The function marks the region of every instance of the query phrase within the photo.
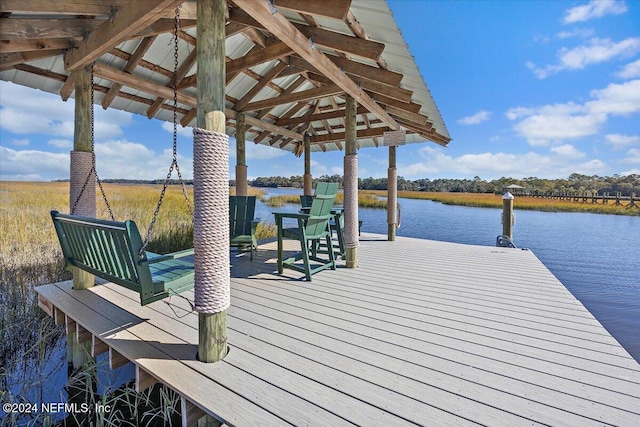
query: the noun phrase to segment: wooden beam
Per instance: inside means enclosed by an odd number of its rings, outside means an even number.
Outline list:
[[[310,142],[313,144],[320,144],[330,142],[344,141],[346,135],[345,131],[340,133],[335,133],[331,134],[319,135],[311,137]],[[357,139],[364,138],[368,138],[382,136],[384,132],[391,130],[390,128],[385,126],[386,127],[379,127],[361,130],[357,130]]]
[[[399,124],[379,105],[352,80],[341,72],[339,68],[319,50],[313,49],[308,39],[285,17],[281,14],[272,14],[268,6],[268,2],[256,2],[249,0],[235,0],[236,4],[264,26],[279,39],[288,45],[299,55],[310,63],[324,75],[329,78],[348,94],[394,130],[399,128]]]
[[[272,60],[286,56],[292,53],[292,49],[284,43],[280,42],[277,42],[265,48],[251,52],[248,54],[230,61],[226,63],[226,73],[233,73],[241,71]]]
[[[61,38],[65,39],[82,37],[87,30],[92,30],[104,22],[99,20],[82,18],[70,19],[45,19],[23,18],[2,18],[0,21],[0,40],[19,40],[40,39],[44,38],[48,39]]]
[[[275,3],[276,8],[282,8],[304,14],[309,14],[343,21],[346,17],[350,9],[351,0],[327,0],[319,1],[297,0],[277,0]]]
[[[356,83],[360,84],[362,88],[369,92],[381,95],[407,103],[411,101],[413,92],[409,90],[384,84],[371,79],[354,75],[347,73]],[[329,79],[319,74],[309,72],[307,76],[310,80],[324,84],[330,84],[331,82]]]
[[[19,53],[0,53],[0,71],[8,70],[9,69],[16,65],[35,60],[50,57],[56,56],[62,53],[58,51],[48,50],[46,51],[42,51]]]
[[[297,29],[308,39],[312,39],[315,44],[322,47],[335,50],[349,55],[353,55],[372,60],[377,60],[381,55],[386,45],[381,43],[367,40],[323,29],[302,24],[294,24]]]
[[[126,40],[143,28],[151,24],[166,9],[178,6],[184,0],[149,0],[144,2],[136,1],[126,5],[118,12],[112,22],[108,19],[88,35],[86,42],[80,43],[77,48],[69,51],[65,58],[65,69],[71,70],[80,68],[92,62],[121,42]]]
[[[384,48],[384,44],[351,36],[316,27],[297,23],[293,25],[304,35],[307,40],[312,37],[316,45],[348,54],[349,55],[354,55],[373,60],[377,60],[380,56]],[[230,21],[235,22],[261,30],[272,32],[261,22],[245,12],[234,7],[230,12]]]
[[[130,73],[135,69],[155,40],[157,36],[145,37],[132,54],[124,68],[123,71]],[[115,98],[122,87],[122,85],[115,82],[101,101],[102,109],[107,109]]]
[[[308,116],[304,116],[292,118],[282,118],[277,120],[275,124],[279,126],[286,126],[309,122],[325,120],[337,118],[343,118],[345,115],[345,108],[341,109],[315,114]],[[357,114],[365,114],[369,112],[363,107],[358,107]]]
[[[111,5],[120,8],[124,5],[132,2],[132,0],[93,0],[89,1],[67,0],[58,0],[54,1],[48,0],[2,0],[0,3],[0,12],[23,13],[21,12],[32,13],[65,14],[76,15],[91,15],[96,16],[109,14]]]
[[[54,50],[60,51],[69,47],[69,43],[68,39],[58,39],[40,38],[38,39],[16,40],[0,40],[0,53],[4,54],[9,53],[18,53]]]
[[[338,85],[332,84],[332,85],[317,87],[310,89],[285,95],[283,95],[247,104],[242,111],[253,111],[285,104],[302,101],[306,101],[333,95],[344,92]]]
[[[135,89],[166,98],[172,98],[174,93],[172,89],[131,74],[112,68],[97,62],[94,66],[94,74],[99,77],[116,82]],[[250,126],[260,128],[277,134],[281,134],[301,141],[304,137],[300,134],[250,116],[246,116],[246,124]],[[197,108],[197,102],[195,97],[178,91],[178,102],[189,106],[193,108]],[[225,112],[228,118],[235,119],[236,115],[236,111],[227,108]]]

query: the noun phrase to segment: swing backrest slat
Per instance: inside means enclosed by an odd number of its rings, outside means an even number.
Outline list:
[[[117,222],[72,215],[66,215],[52,210],[51,215],[67,266],[81,269],[101,278],[125,287],[139,293],[142,305],[164,298],[173,293],[178,293],[193,287],[194,270],[192,257],[188,258],[193,252],[187,251],[161,256],[146,252],[141,253],[142,241],[139,231],[134,221]]]

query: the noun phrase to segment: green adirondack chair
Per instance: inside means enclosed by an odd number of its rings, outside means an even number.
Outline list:
[[[319,182],[310,208],[309,213],[274,213],[278,235],[278,272],[282,274],[284,267],[304,273],[307,281],[311,281],[312,274],[328,268],[335,270],[335,257],[333,251],[328,251],[326,259],[320,257],[316,250],[318,241],[325,239],[329,248],[331,245],[331,230],[328,222],[333,218],[331,211],[338,188],[338,183],[329,183]],[[284,260],[283,239],[287,238],[300,241],[301,251],[291,258]],[[284,228],[284,218],[296,219],[298,227]],[[320,265],[311,267],[311,260]],[[303,261],[302,265],[296,264],[299,260]]]
[[[254,217],[255,212],[256,196],[229,196],[229,211],[230,233],[230,246],[246,251],[247,249],[250,253],[250,260],[253,260],[253,250],[257,251],[256,229],[260,219]]]
[[[142,251],[143,242],[137,227],[134,221],[119,222],[102,220],[74,215],[66,215],[52,210],[51,214],[67,267],[75,267],[112,282],[138,292],[140,296],[141,306],[190,289],[194,287],[194,273],[193,254],[193,249],[162,255]]]

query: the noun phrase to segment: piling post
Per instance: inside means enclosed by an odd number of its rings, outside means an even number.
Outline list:
[[[238,112],[236,118],[236,130],[235,134],[236,144],[236,177],[235,181],[236,193],[237,196],[247,196],[248,192],[246,156],[245,133],[246,129],[245,122],[245,114]]]
[[[228,178],[228,138],[225,134],[225,22],[227,0],[197,0],[197,68],[198,72],[197,91],[197,127],[194,131],[194,221],[195,307],[199,317],[199,334],[198,359],[206,363],[220,361],[227,353],[227,309],[230,304],[229,227],[219,226],[229,216],[228,197],[229,193]]]
[[[502,222],[503,228],[502,234],[508,237],[513,241],[513,232],[514,218],[513,209],[514,197],[509,191],[502,196],[503,202]]]
[[[311,164],[311,151],[310,136],[309,132],[304,132],[304,177],[303,175],[304,195],[307,196],[311,196],[313,193],[312,187]]]
[[[389,146],[389,164],[388,171],[387,194],[387,212],[388,234],[388,241],[395,241],[397,222],[396,214],[397,210],[397,179],[396,156],[396,146]]]
[[[357,268],[357,248],[359,243],[358,234],[358,163],[356,143],[357,136],[356,129],[356,121],[357,101],[352,97],[347,95],[346,99],[345,118],[345,146],[344,169],[344,204],[345,226],[344,231],[346,268]]]

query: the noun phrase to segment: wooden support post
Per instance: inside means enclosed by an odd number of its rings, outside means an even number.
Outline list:
[[[91,172],[92,158],[92,107],[91,101],[92,81],[91,66],[72,71],[71,77],[75,84],[74,148],[71,154],[70,187],[70,209],[76,214],[91,217],[96,217],[95,188],[95,174],[87,182],[87,175]],[[94,276],[85,271],[74,268],[72,269],[74,289],[85,289],[93,286],[95,281]]]
[[[345,121],[345,152],[344,193],[345,231],[344,229],[345,243],[345,259],[347,268],[357,268],[358,227],[358,183],[357,150],[356,146],[357,134],[356,121],[357,103],[354,98],[350,96],[346,96]]]
[[[507,192],[502,197],[503,201],[503,205],[502,220],[503,229],[502,234],[508,237],[512,240],[513,238],[513,232],[514,218],[513,209],[514,197],[511,193]]]
[[[389,146],[389,164],[388,173],[387,194],[388,192],[387,201],[387,211],[388,233],[388,241],[395,241],[397,222],[396,214],[397,210],[397,180],[396,157],[396,146]]]
[[[245,122],[245,113],[238,113],[236,116],[236,131],[235,135],[236,143],[236,186],[236,195],[241,196],[245,196],[248,194],[247,181],[246,149],[245,140],[245,133],[246,129]]]
[[[311,196],[313,193],[312,185],[311,166],[311,151],[310,136],[309,132],[304,132],[304,174],[303,178],[304,190],[304,196]]]
[[[197,91],[197,126],[206,130],[225,133],[225,125],[225,22],[227,0],[197,0],[197,68],[198,72]],[[207,363],[221,360],[227,353],[227,314],[224,310],[216,313],[199,313],[199,337],[198,356],[199,360]],[[194,177],[197,171],[202,171],[203,176],[207,176],[208,165],[204,161],[194,157]],[[195,210],[196,215],[202,210],[201,215],[214,222],[227,221],[227,218],[208,218],[214,214],[206,212],[199,207],[196,199]],[[227,258],[226,265],[230,264],[228,247],[225,253],[220,255]],[[194,227],[203,226],[207,221],[201,220],[194,223]],[[205,184],[194,180],[194,187]],[[194,242],[194,247],[198,247],[198,242]],[[228,195],[228,182],[225,188]],[[220,189],[222,194],[225,189]],[[216,173],[212,171],[209,175]]]

